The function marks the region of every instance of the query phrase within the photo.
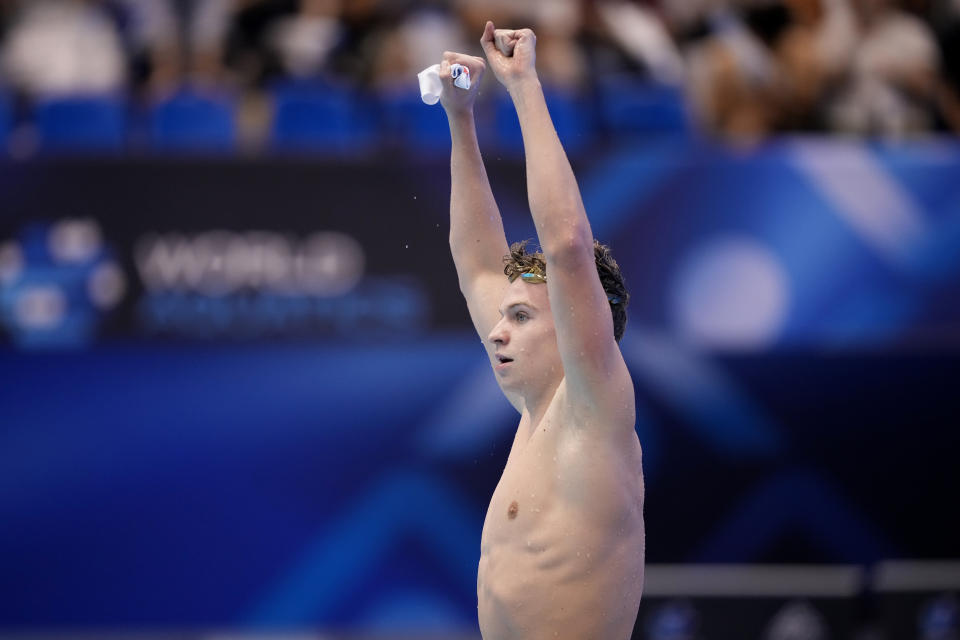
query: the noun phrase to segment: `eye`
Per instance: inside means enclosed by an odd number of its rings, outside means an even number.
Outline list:
[[[519,324],[525,321],[529,318],[526,312],[522,311],[518,311],[515,315],[516,320]]]

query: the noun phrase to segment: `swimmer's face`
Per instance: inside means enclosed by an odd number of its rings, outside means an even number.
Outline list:
[[[555,327],[548,297],[546,284],[530,284],[519,278],[508,286],[499,308],[502,317],[487,337],[495,352],[493,363],[498,382],[503,388],[523,394],[544,391],[546,387],[562,378],[563,372],[556,339]]]

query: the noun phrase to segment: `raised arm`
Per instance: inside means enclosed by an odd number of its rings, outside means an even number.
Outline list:
[[[499,210],[494,199],[478,145],[473,108],[485,65],[481,58],[445,51],[441,65],[440,77],[443,84],[441,102],[447,114],[452,143],[451,162],[450,246],[458,276],[459,284],[475,328],[482,339],[492,366],[494,363],[494,346],[486,338],[499,319],[499,305],[508,285],[503,269],[503,258],[509,251]],[[450,66],[458,63],[470,69],[471,87],[467,92],[452,85]],[[520,397],[505,393],[512,405],[521,411]]]
[[[478,145],[473,108],[485,65],[481,58],[450,52],[444,52],[440,74],[443,84],[441,102],[447,114],[451,137],[451,167],[450,246],[457,272],[460,288],[466,300],[473,324],[481,338],[485,338],[499,318],[498,305],[508,282],[503,273],[503,257],[509,252],[499,210],[493,196]],[[453,86],[449,67],[456,63],[469,67],[472,87],[467,91]]]
[[[531,30],[496,30],[492,22],[487,22],[482,42],[491,69],[510,94],[519,118],[525,151],[529,204],[541,247],[547,261],[547,285],[568,392],[587,405],[614,403],[620,401],[609,389],[622,389],[629,376],[614,337],[611,310],[596,269],[593,237],[574,174],[552,123],[535,66],[536,36]]]

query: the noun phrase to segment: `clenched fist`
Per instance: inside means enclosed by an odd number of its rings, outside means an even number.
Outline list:
[[[535,61],[536,57],[536,36],[531,29],[496,29],[492,21],[487,21],[481,41],[488,62],[497,79],[510,91],[526,80],[536,77]]]

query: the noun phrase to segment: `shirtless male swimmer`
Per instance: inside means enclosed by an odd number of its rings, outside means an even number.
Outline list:
[[[626,290],[607,249],[595,243],[572,169],[554,129],[535,68],[536,36],[531,30],[497,29],[488,21],[481,42],[492,71],[511,96],[520,121],[525,152],[529,204],[543,255],[530,255],[519,245],[508,247],[498,207],[494,201],[477,142],[473,106],[486,64],[482,58],[451,52],[443,53],[441,102],[447,114],[452,139],[451,248],[460,284],[473,322],[484,342],[500,388],[521,416],[505,469],[492,497],[483,526],[477,586],[479,627],[485,640],[627,640],[632,634],[643,586],[645,549],[641,449],[635,430],[635,401],[632,382],[618,345],[625,321]],[[469,68],[473,86],[467,92],[452,85],[449,66],[456,62]]]

